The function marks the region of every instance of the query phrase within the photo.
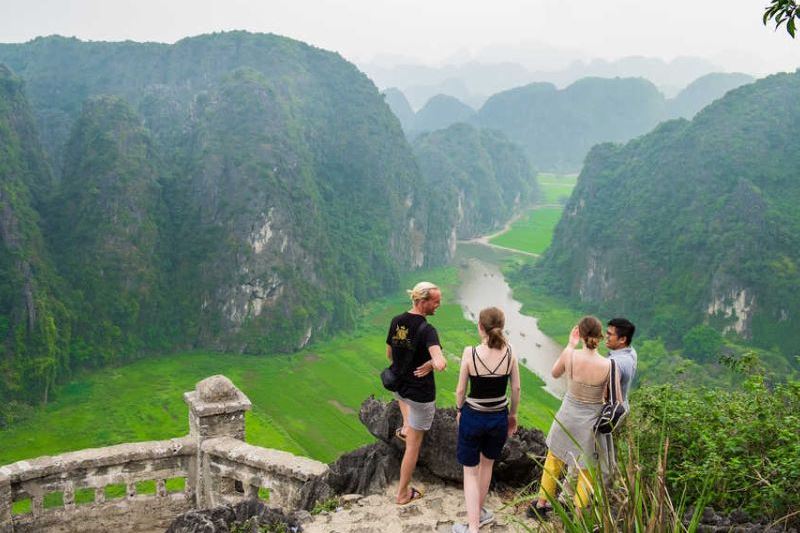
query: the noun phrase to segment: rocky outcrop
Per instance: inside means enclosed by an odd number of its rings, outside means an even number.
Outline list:
[[[206,510],[193,510],[178,516],[167,529],[166,533],[223,533],[252,531],[257,533],[261,531],[282,531],[297,532],[302,531],[301,522],[308,518],[308,513],[304,512],[285,513],[279,509],[271,508],[256,500],[248,500],[235,505],[225,505]]]
[[[338,471],[338,484],[349,487],[362,486],[373,487],[386,486],[383,480],[396,479],[405,444],[394,436],[395,428],[402,426],[402,416],[396,401],[385,403],[371,397],[362,403],[359,415],[360,419],[370,432],[382,442],[354,452],[362,454],[354,457],[343,456],[344,464],[334,463],[331,468]],[[544,434],[538,429],[521,428],[508,441],[499,460],[494,465],[494,483],[501,486],[522,487],[541,476],[541,464],[547,451]],[[417,466],[427,469],[432,475],[445,480],[460,482],[464,479],[462,467],[456,460],[457,428],[455,408],[437,409],[431,429],[426,433]],[[387,459],[382,453],[393,454],[395,460]],[[347,463],[352,463],[355,468],[347,469]]]
[[[337,461],[330,465],[328,484],[337,494],[373,494],[380,491],[398,477],[401,458],[396,449],[383,441],[365,446],[341,456]]]

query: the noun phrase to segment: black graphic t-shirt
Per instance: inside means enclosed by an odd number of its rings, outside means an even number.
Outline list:
[[[406,312],[393,318],[389,330],[386,342],[392,349],[392,368],[401,378],[397,393],[404,398],[418,402],[430,402],[435,400],[435,384],[433,371],[421,378],[414,377],[413,371],[418,367],[431,359],[428,347],[433,346],[440,346],[438,334],[434,327],[429,324],[421,331],[419,340],[414,338],[422,324],[427,320],[421,315]],[[408,356],[415,346],[410,362]]]

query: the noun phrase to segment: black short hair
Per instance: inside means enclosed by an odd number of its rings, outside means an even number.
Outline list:
[[[626,345],[630,345],[632,341],[635,331],[635,325],[627,319],[619,317],[621,318],[612,318],[608,323],[609,326],[613,326],[615,328],[617,336],[626,338]]]

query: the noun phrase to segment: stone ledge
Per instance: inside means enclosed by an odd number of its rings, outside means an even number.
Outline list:
[[[309,458],[294,455],[288,452],[254,446],[230,437],[222,437],[207,440],[201,444],[203,452],[213,457],[217,457],[256,468],[268,472],[299,480],[304,482],[327,473],[330,468],[325,464]]]
[[[129,443],[101,448],[95,448],[72,452],[56,456],[43,456],[30,460],[25,460],[0,467],[0,476],[7,476],[12,484],[49,476],[62,472],[69,472],[74,470],[92,468],[178,456],[194,456],[197,451],[196,439],[187,436],[163,441],[149,441],[138,443]]]

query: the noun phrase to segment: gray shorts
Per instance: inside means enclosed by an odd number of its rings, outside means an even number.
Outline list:
[[[402,401],[409,406],[409,416],[408,423],[411,428],[421,431],[427,431],[431,428],[435,412],[435,402],[418,402],[401,397],[397,392],[393,395],[398,401]]]

